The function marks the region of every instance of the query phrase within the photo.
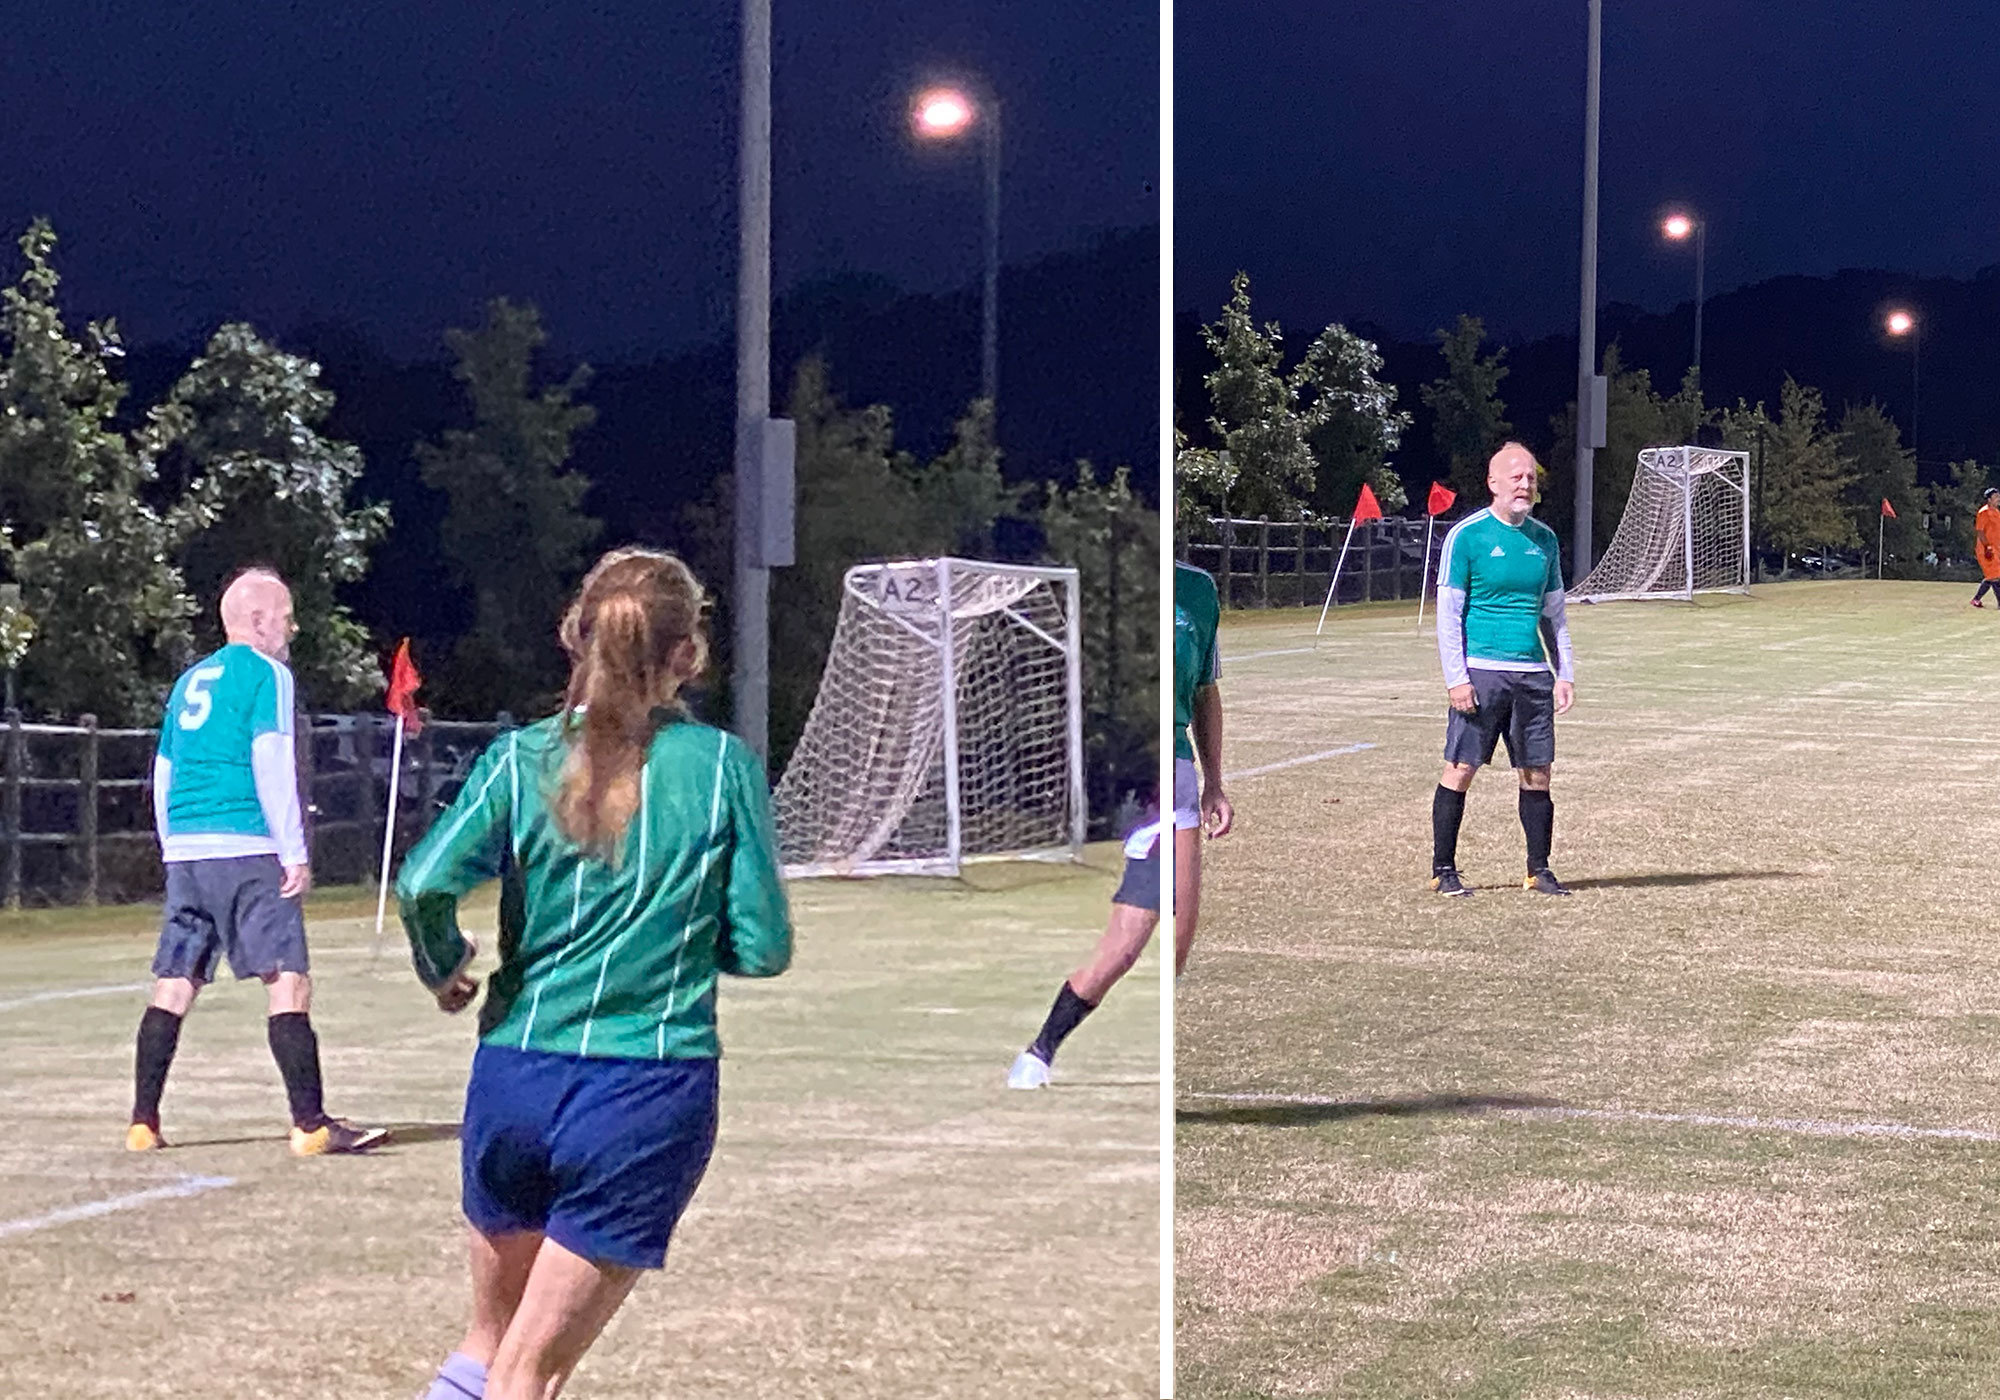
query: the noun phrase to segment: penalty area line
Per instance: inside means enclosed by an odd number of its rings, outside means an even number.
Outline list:
[[[0,1001],[0,1011],[11,1010],[41,1002],[110,995],[145,991],[153,985],[149,982],[126,983],[41,992]]]
[[[1645,1123],[1731,1129],[1836,1138],[1887,1138],[1901,1140],[1935,1140],[2000,1143],[2000,1131],[1958,1127],[1929,1127],[1899,1123],[1743,1116],[1622,1109],[1599,1109],[1553,1105],[1469,1106],[1460,1111],[1463,1116],[1490,1116],[1531,1119]],[[1347,1109],[1365,1117],[1371,1106],[1368,1102],[1315,1096],[1266,1093],[1189,1093],[1183,1097],[1197,1101]],[[1383,1103],[1385,1111],[1398,1105]]]
[[[0,1238],[32,1232],[50,1227],[98,1217],[159,1201],[191,1197],[208,1191],[234,1186],[233,1178],[189,1175],[165,1186],[0,1223]]]
[[[1337,757],[1374,749],[1378,745],[1368,742],[1359,742],[1340,747],[1260,766],[1228,772],[1226,776],[1227,782],[1244,779]]]

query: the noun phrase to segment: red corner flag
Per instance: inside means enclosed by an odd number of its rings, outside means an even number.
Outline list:
[[[1896,513],[1887,497],[1882,499],[1881,510],[1881,515],[1885,518],[1898,518]]]
[[[1369,484],[1363,482],[1353,514],[1353,521],[1357,523],[1368,520],[1378,520],[1384,518],[1383,513],[1378,501]]]
[[[1455,502],[1457,493],[1440,482],[1433,482],[1430,488],[1427,504],[1427,514],[1434,517],[1448,510]]]
[[[415,737],[421,730],[420,712],[415,700],[415,694],[423,683],[409,655],[409,641],[406,637],[400,644],[392,662],[386,705],[389,712],[401,717],[409,737]]]

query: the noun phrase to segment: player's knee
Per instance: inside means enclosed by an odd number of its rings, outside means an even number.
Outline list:
[[[1548,791],[1551,785],[1552,769],[1548,767],[1520,769],[1520,785],[1524,790],[1535,791]]]
[[[156,980],[151,1005],[175,1015],[185,1016],[191,1008],[199,991],[199,985],[189,979],[164,978]]]
[[[310,1011],[311,987],[309,974],[296,972],[281,971],[265,975],[270,1014],[305,1013]]]
[[[1441,785],[1453,791],[1464,792],[1469,788],[1478,770],[1477,765],[1448,762],[1444,767],[1440,780]]]

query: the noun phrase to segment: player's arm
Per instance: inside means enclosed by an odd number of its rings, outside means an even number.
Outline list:
[[[1465,552],[1454,548],[1453,534],[1447,533],[1445,558],[1439,572],[1436,596],[1437,642],[1442,672],[1451,706],[1469,714],[1475,706],[1475,696],[1466,659],[1464,625],[1469,581],[1469,566]]]
[[[411,946],[415,975],[447,1011],[461,1009],[478,987],[465,971],[477,949],[458,927],[457,908],[461,898],[480,885],[501,875],[507,860],[514,790],[518,781],[517,734],[509,732],[496,739],[475,763],[451,808],[442,814],[403,861],[396,883],[399,914]]]
[[[1566,593],[1561,575],[1559,560],[1551,547],[1548,579],[1545,586],[1539,625],[1545,651],[1554,668],[1556,679],[1556,712],[1565,713],[1573,702],[1574,682],[1573,651],[1566,613]]]
[[[1202,781],[1199,804],[1203,822],[1211,837],[1225,836],[1233,825],[1233,805],[1224,792],[1222,759],[1223,737],[1223,707],[1219,684],[1210,681],[1195,691],[1190,729]]]
[[[301,896],[310,885],[309,861],[298,789],[290,671],[274,666],[266,686],[259,694],[251,744],[251,762],[256,790],[268,831],[279,846],[279,861],[286,870],[280,893],[287,898]]]
[[[722,755],[724,791],[734,838],[726,879],[727,883],[717,963],[723,972],[746,977],[774,977],[789,968],[793,950],[793,932],[778,859],[778,847],[765,775],[751,751],[733,738],[725,741]]]

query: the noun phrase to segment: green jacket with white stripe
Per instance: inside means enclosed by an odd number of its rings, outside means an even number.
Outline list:
[[[780,875],[766,779],[757,757],[734,735],[684,718],[666,719],[651,742],[640,785],[641,800],[616,863],[583,852],[557,827],[551,805],[567,747],[560,716],[497,737],[476,763],[455,802],[407,856],[397,879],[397,894],[418,977],[434,991],[447,983],[469,950],[457,924],[457,902],[480,883],[501,878],[499,957],[479,1019],[482,1041],[521,1049],[625,1059],[707,1058],[719,1055],[714,993],[719,974],[771,977],[787,969],[793,934]]]

